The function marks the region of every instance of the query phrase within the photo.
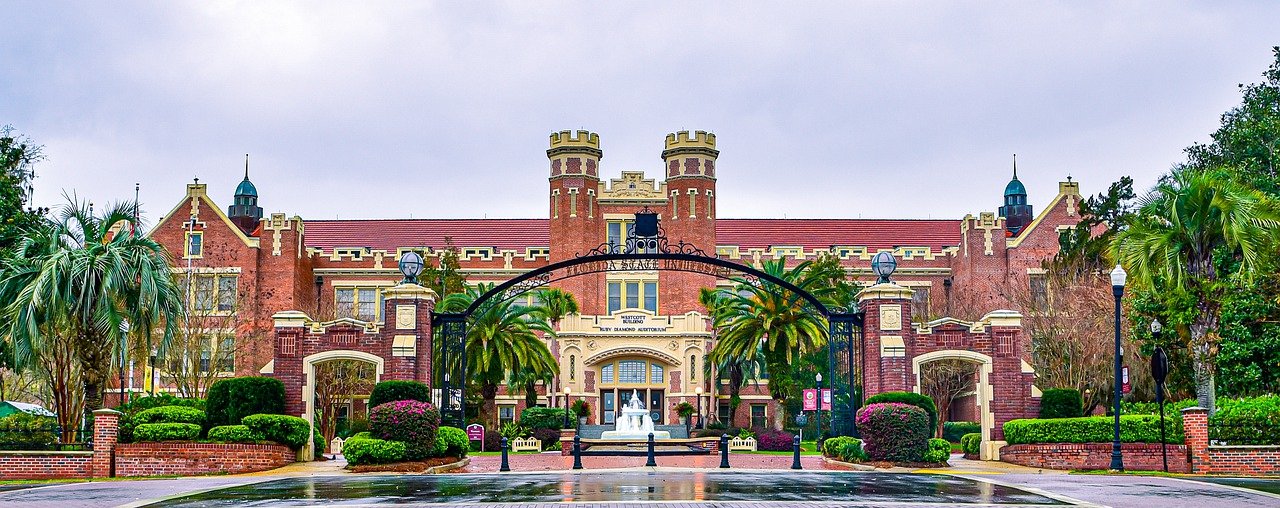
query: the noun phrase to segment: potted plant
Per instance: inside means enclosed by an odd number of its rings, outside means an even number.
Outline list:
[[[590,406],[584,399],[578,399],[572,403],[571,407],[572,411],[576,414],[580,425],[586,425],[588,418],[590,415]]]
[[[683,401],[676,405],[676,412],[680,419],[681,423],[688,424],[690,417],[694,414],[695,410],[693,405],[686,401]]]

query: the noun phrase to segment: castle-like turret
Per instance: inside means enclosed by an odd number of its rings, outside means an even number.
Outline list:
[[[662,215],[662,224],[668,240],[688,242],[711,256],[716,252],[715,196],[717,148],[715,134],[702,131],[680,131],[666,135],[662,156],[666,178],[667,205]],[[697,304],[698,287],[714,287],[715,281],[711,276],[663,271],[659,275],[663,296],[661,304],[666,311],[674,313]]]
[[[1005,224],[1011,235],[1016,236],[1029,224],[1034,220],[1032,206],[1027,203],[1027,192],[1024,185],[1019,180],[1017,176],[1016,159],[1016,153],[1014,157],[1012,180],[1006,186],[1003,197],[1004,205],[998,208],[998,215],[1006,219]]]
[[[233,204],[228,207],[228,218],[247,235],[251,235],[256,230],[263,215],[263,210],[258,204],[258,193],[253,183],[249,180],[248,171],[248,154],[246,154],[245,169],[245,176],[236,189],[233,198]]]
[[[584,130],[572,131],[565,130],[550,134],[550,146],[547,152],[550,164],[549,191],[549,209],[550,261],[555,262],[572,258],[596,248],[605,241],[606,224],[599,203],[597,194],[600,188],[599,165],[603,155],[598,134]],[[560,286],[579,295],[594,293],[601,280],[598,275],[588,275],[561,282]],[[600,308],[583,308],[583,313],[600,313]]]

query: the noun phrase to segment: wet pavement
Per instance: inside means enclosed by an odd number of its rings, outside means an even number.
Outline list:
[[[157,503],[154,507],[213,508],[236,506],[301,506],[324,502],[342,505],[401,505],[424,504],[467,505],[491,503],[636,503],[689,501],[698,502],[773,502],[785,505],[818,502],[836,502],[846,505],[906,504],[1065,505],[1064,501],[1018,488],[944,475],[789,472],[640,472],[482,475],[360,476],[293,478],[219,490]]]

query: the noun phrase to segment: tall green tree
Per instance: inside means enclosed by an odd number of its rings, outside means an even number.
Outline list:
[[[1263,73],[1263,80],[1257,83],[1239,85],[1242,95],[1241,103],[1222,115],[1220,128],[1211,135],[1211,141],[1206,144],[1195,144],[1187,149],[1188,160],[1184,167],[1202,170],[1219,167],[1231,168],[1231,173],[1236,179],[1272,196],[1280,196],[1280,45],[1272,48],[1274,60],[1270,67]]]
[[[166,252],[158,243],[137,233],[133,204],[118,203],[96,215],[87,204],[72,199],[53,219],[45,221],[36,236],[46,239],[47,246],[33,251],[35,257],[26,265],[7,263],[0,293],[10,297],[4,310],[5,332],[13,343],[15,362],[21,364],[33,361],[41,348],[48,347],[57,335],[69,338],[79,359],[85,400],[85,416],[102,407],[103,390],[112,368],[112,359],[124,342],[122,336],[130,329],[134,336],[149,341],[153,330],[163,330],[163,341],[168,342],[182,314],[183,298],[173,278]]]
[[[554,330],[559,330],[559,323],[566,315],[579,313],[579,304],[575,296],[571,293],[559,288],[544,288],[536,291],[536,302],[534,306],[538,313],[546,319]],[[550,395],[550,382],[554,377],[554,373],[543,372],[537,373],[526,372],[521,374],[524,379],[523,386],[526,399],[526,407],[534,407],[536,403],[536,381],[543,381],[548,387],[548,395]]]
[[[40,214],[28,209],[32,182],[35,177],[34,165],[44,159],[43,147],[34,143],[27,137],[16,133],[12,126],[5,126],[0,129],[0,253],[11,249],[20,239],[23,233],[39,223]]]
[[[754,354],[746,357],[733,354],[730,347],[714,348],[707,354],[704,363],[704,374],[708,379],[713,375],[726,382],[729,395],[729,415],[720,415],[721,419],[727,417],[730,427],[737,427],[736,412],[741,403],[741,390],[757,378],[759,373],[765,368],[763,363],[764,355],[758,351]],[[713,324],[720,322],[727,308],[720,303],[727,293],[709,288],[701,288],[698,300],[707,310],[712,319]]]
[[[1221,255],[1238,260],[1242,276],[1252,277],[1266,258],[1274,252],[1280,225],[1280,206],[1268,196],[1231,178],[1226,170],[1193,171],[1183,169],[1157,186],[1152,193],[1141,200],[1138,211],[1113,241],[1118,261],[1141,283],[1158,291],[1185,296],[1195,309],[1187,324],[1189,348],[1192,356],[1197,397],[1200,405],[1213,411],[1215,397],[1214,368],[1219,344],[1222,297],[1226,288],[1214,255]]]
[[[555,333],[538,309],[516,304],[510,299],[494,298],[483,303],[470,317],[468,322],[465,347],[468,382],[478,385],[484,403],[482,408],[487,424],[493,428],[497,426],[496,397],[499,386],[515,384],[521,375],[539,376],[557,371],[555,359],[538,333],[553,337]],[[482,283],[463,292],[451,294],[442,301],[440,306],[444,312],[461,312],[495,286],[491,283]]]

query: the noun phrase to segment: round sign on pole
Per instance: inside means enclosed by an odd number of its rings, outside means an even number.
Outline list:
[[[808,424],[808,419],[807,414],[801,413],[796,415],[795,421],[798,426],[804,426]]]
[[[1168,373],[1168,360],[1165,351],[1160,347],[1156,347],[1151,360],[1151,369],[1154,380],[1159,385],[1163,385]]]

